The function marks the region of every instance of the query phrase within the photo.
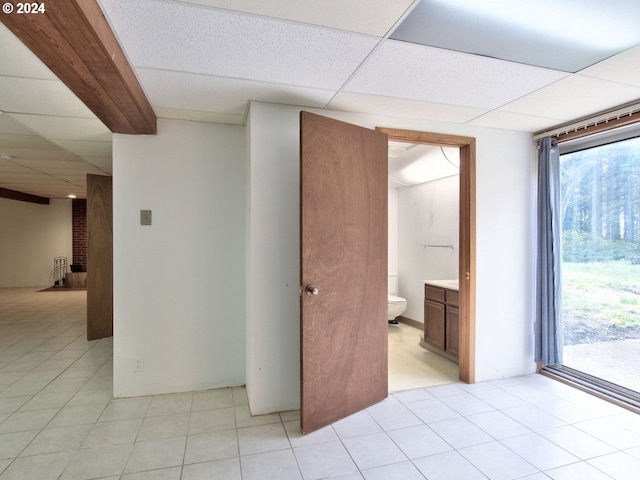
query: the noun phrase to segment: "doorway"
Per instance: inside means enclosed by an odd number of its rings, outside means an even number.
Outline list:
[[[452,353],[425,348],[425,280],[445,280],[457,282],[459,262],[459,148],[389,141],[389,205],[388,214],[389,236],[389,294],[395,302],[391,316],[401,310],[395,305],[404,304],[404,310],[388,327],[389,393],[405,390],[459,382],[459,373],[456,359],[444,357]],[[441,332],[449,337],[455,330],[442,328]],[[444,315],[441,320],[445,328]],[[452,307],[448,307],[451,312],[456,310]]]
[[[475,165],[476,157],[475,138],[435,133],[377,127],[378,131],[387,134],[389,141],[460,148],[459,205],[459,263],[458,267],[459,289],[460,338],[459,343],[459,379],[464,383],[475,383],[475,269],[476,265],[475,256]]]

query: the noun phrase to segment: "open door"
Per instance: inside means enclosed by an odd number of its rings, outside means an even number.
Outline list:
[[[387,249],[387,181],[388,142],[386,134],[302,111],[300,121],[301,171],[301,427],[304,434],[313,431],[380,401],[388,396]]]

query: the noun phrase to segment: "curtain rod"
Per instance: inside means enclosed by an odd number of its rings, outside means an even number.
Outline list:
[[[555,137],[561,142],[592,135],[625,126],[633,125],[640,122],[640,104],[636,103],[631,105],[607,112],[591,117],[535,134],[533,138],[535,140],[550,136]]]

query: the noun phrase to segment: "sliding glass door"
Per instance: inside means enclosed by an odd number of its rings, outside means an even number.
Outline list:
[[[562,226],[562,290],[564,337],[564,365],[627,388],[640,392],[640,254],[640,138],[633,138],[562,154],[560,158]]]

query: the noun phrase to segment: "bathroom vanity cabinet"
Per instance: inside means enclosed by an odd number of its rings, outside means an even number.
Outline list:
[[[421,339],[421,346],[426,349],[439,354],[457,363],[459,354],[459,294],[457,281],[447,280],[441,281],[436,280],[432,281],[425,281],[424,312],[424,335]]]

